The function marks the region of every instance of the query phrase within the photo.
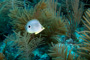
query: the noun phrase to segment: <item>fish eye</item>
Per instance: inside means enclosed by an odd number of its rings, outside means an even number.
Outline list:
[[[29,25],[28,27],[30,28],[32,26]]]

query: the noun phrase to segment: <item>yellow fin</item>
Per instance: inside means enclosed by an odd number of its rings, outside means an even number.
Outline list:
[[[37,32],[34,33],[37,34],[44,30],[46,28],[42,27],[42,30],[41,30]]]

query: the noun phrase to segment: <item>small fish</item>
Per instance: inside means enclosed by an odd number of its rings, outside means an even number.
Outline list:
[[[25,28],[28,33],[33,33],[37,34],[44,30],[45,29],[40,23],[37,19],[33,19],[31,20],[26,24]]]

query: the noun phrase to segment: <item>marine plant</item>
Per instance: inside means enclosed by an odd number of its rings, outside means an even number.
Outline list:
[[[53,56],[53,60],[61,60],[59,59],[64,60],[73,60],[74,55],[71,54],[71,51],[69,51],[69,55],[67,57],[67,50],[66,46],[63,45],[58,43],[59,44],[54,45],[52,42],[52,45],[49,51],[50,53],[49,54],[52,58]]]
[[[85,57],[89,60],[90,60],[90,8],[88,8],[87,11],[86,11],[84,16],[83,17],[82,21],[87,29],[87,30],[79,32],[78,33],[82,34],[80,38],[84,40],[84,43],[80,45],[82,46],[78,49],[80,49],[79,53],[82,54],[80,55]],[[84,20],[83,21],[83,19],[84,19]]]
[[[24,32],[22,36],[21,32],[18,32],[18,33],[14,32],[13,34],[10,34],[10,35],[6,36],[6,38],[4,42],[6,43],[5,52],[4,54],[7,57],[7,59],[12,59],[15,60],[15,59],[19,59],[19,60],[22,59],[22,60],[31,60],[32,56],[33,56],[33,53],[32,52],[33,52],[33,50],[35,50],[40,45],[43,44],[43,41],[42,41],[44,39],[40,37],[36,37],[32,39],[32,35],[27,33],[27,32]],[[16,54],[15,51],[12,50],[16,50]],[[11,46],[8,45],[11,44]],[[11,49],[9,49],[10,47]],[[9,51],[9,50],[11,50]],[[41,42],[42,42],[42,43]],[[9,50],[8,49],[9,49]],[[6,52],[7,51],[7,52]],[[12,56],[12,57],[11,57]]]
[[[43,43],[43,42],[41,43],[42,39],[43,41],[42,37],[44,37],[49,40],[48,37],[51,38],[51,36],[61,34],[66,34],[66,29],[65,24],[61,19],[60,14],[60,11],[58,11],[59,13],[55,13],[58,12],[56,11],[57,9],[57,2],[55,2],[51,0],[42,0],[32,8],[26,6],[26,9],[25,7],[22,0],[15,0],[9,1],[11,0],[7,0],[4,2],[3,3],[7,4],[7,5],[0,6],[1,7],[3,8],[0,11],[3,11],[4,13],[4,10],[7,11],[7,14],[9,13],[8,17],[9,15],[8,19],[10,16],[10,19],[9,19],[4,20],[10,22],[10,23],[13,27],[15,29],[13,29],[15,32],[11,34],[8,35],[4,41],[4,42],[6,45],[4,49],[4,53],[3,53],[7,59],[7,60],[11,59],[16,60],[14,59],[30,60],[33,54],[32,53],[33,50],[36,49],[36,48],[38,45]],[[32,19],[38,19],[45,28],[46,30],[42,32],[36,36],[33,36],[33,34],[30,34],[26,33],[25,28],[26,23]],[[11,11],[9,12],[8,11],[9,9]],[[2,5],[2,3],[0,4],[1,5]],[[17,51],[12,51],[15,50]],[[40,36],[41,34],[41,38]],[[18,4],[19,3],[21,4]]]
[[[52,45],[50,49],[49,50],[48,56],[49,54],[52,58],[52,60],[87,60],[85,58],[81,58],[79,55],[77,58],[77,54],[73,53],[72,55],[71,51],[72,53],[72,49],[68,51],[68,47],[63,44],[59,43],[57,44],[53,44],[52,42]]]
[[[28,9],[15,7],[15,8],[10,10],[9,18],[10,17],[11,18],[11,22],[10,22],[15,30],[16,32],[21,31],[23,33],[25,30],[25,26],[27,22],[33,19],[35,19],[39,20],[41,24],[45,27],[45,30],[40,33],[41,34],[43,35],[41,36],[47,37],[45,38],[50,37],[54,35],[62,34],[66,34],[66,30],[67,32],[64,21],[61,19],[60,14],[61,13],[56,13],[57,11],[56,12],[57,8],[57,2],[55,2],[52,0],[42,0],[37,4],[36,3],[35,7]]]
[[[81,2],[83,1],[77,0],[63,0],[65,1],[62,0],[63,4],[62,2],[62,10],[65,10],[61,12],[63,12],[63,15],[65,15],[65,19],[64,19],[66,22],[68,32],[67,30],[67,36],[68,38],[72,38],[74,41],[78,39],[77,38],[75,34],[75,30],[77,30],[77,28],[78,28],[82,18],[84,7],[84,3]]]
[[[1,37],[0,37],[0,41],[4,40],[5,37],[3,35],[6,35],[12,31],[10,30],[10,24],[9,24],[10,21],[8,21],[9,20],[8,13],[10,11],[8,9],[10,9],[10,7],[8,6],[8,2],[5,1],[4,2],[0,2],[0,35]],[[8,7],[7,7],[8,6]],[[7,11],[7,12],[6,11]],[[8,31],[8,32],[7,32]]]
[[[5,3],[9,3],[9,2],[12,4],[8,5],[4,5],[7,6],[11,8],[9,13],[8,16],[10,17],[10,21],[9,19],[4,21],[4,22],[7,21],[11,23],[9,24],[11,24],[14,31],[13,33],[8,35],[4,41],[5,45],[6,45],[4,49],[4,53],[0,54],[0,60],[1,59],[5,59],[3,58],[5,57],[1,56],[2,55],[4,54],[7,59],[8,60],[33,60],[32,58],[34,54],[32,53],[37,47],[43,43],[43,40],[52,42],[56,41],[55,42],[58,40],[55,40],[56,36],[59,35],[64,35],[62,34],[66,35],[67,30],[65,26],[65,22],[63,20],[60,15],[60,8],[58,12],[57,10],[58,10],[57,6],[58,2],[58,0],[54,1],[55,0],[42,0],[35,5],[35,7],[30,7],[24,6],[23,1],[21,0],[11,0],[13,1],[7,0],[8,2],[5,1]],[[76,29],[80,22],[82,13],[81,8],[82,10],[82,6],[83,5],[79,6],[79,0],[74,0],[74,3],[72,2],[73,0],[71,0],[72,10],[70,7],[71,11],[70,12],[68,7],[69,3],[69,0],[65,0],[68,1],[67,4],[67,18],[65,19],[69,20],[70,24],[68,24],[68,25],[70,29],[70,31],[68,28],[68,34],[69,32],[68,36],[70,35],[71,38],[75,39],[74,33]],[[81,59],[81,57],[78,57],[78,59],[75,55],[71,54],[71,50],[72,51],[71,49],[68,54],[68,48],[63,44],[55,44],[54,46],[53,42],[51,48],[49,51],[48,55],[51,56],[53,60],[87,60],[85,59]],[[42,33],[36,35],[30,34],[25,31],[25,26],[28,21],[33,20],[31,19],[36,19],[40,21],[40,22],[45,28],[45,30],[41,32]],[[90,40],[90,36],[89,36],[90,34],[89,33],[90,31],[84,31],[79,33],[83,33],[85,36],[82,35],[83,38],[81,38],[87,42],[85,43],[84,44],[85,47],[78,48],[84,50],[86,51],[80,52],[87,55],[88,55],[88,60],[90,55],[89,52],[90,54],[90,44],[88,40]],[[90,26],[89,28],[90,22],[87,20],[90,20],[89,18],[90,14],[90,10],[89,8],[84,17],[82,18],[84,18],[86,22],[85,24],[84,22],[83,22],[86,27],[90,30]],[[3,9],[4,6],[3,6],[1,10],[0,11],[4,11],[5,9],[5,8]],[[28,2],[24,0],[24,3]],[[87,25],[86,23],[88,23],[88,25]],[[7,9],[9,10],[8,7]],[[4,20],[0,21],[1,22]],[[83,19],[82,21],[84,21]],[[21,4],[18,4],[19,3]],[[75,7],[77,8],[74,8]],[[53,40],[55,41],[52,41]]]
[[[7,35],[12,32],[11,29],[12,31],[11,27],[12,27],[10,23],[9,22],[11,21],[8,15],[9,14],[9,10],[13,8],[13,6],[14,8],[13,3],[15,6],[22,7],[24,6],[23,1],[19,0],[7,0],[3,1],[0,1],[0,37],[1,35],[0,41],[4,40],[5,36],[4,38],[4,35]],[[28,4],[28,3],[27,2],[27,4]]]

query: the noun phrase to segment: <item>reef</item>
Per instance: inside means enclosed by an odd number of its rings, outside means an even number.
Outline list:
[[[60,0],[62,1],[56,0],[0,0],[0,60],[90,60],[90,9],[88,6],[90,6],[89,2],[87,3],[86,1],[80,0]],[[28,33],[25,29],[26,24],[33,19],[37,19],[45,29],[38,34],[34,34]],[[87,8],[86,6],[87,5]]]

